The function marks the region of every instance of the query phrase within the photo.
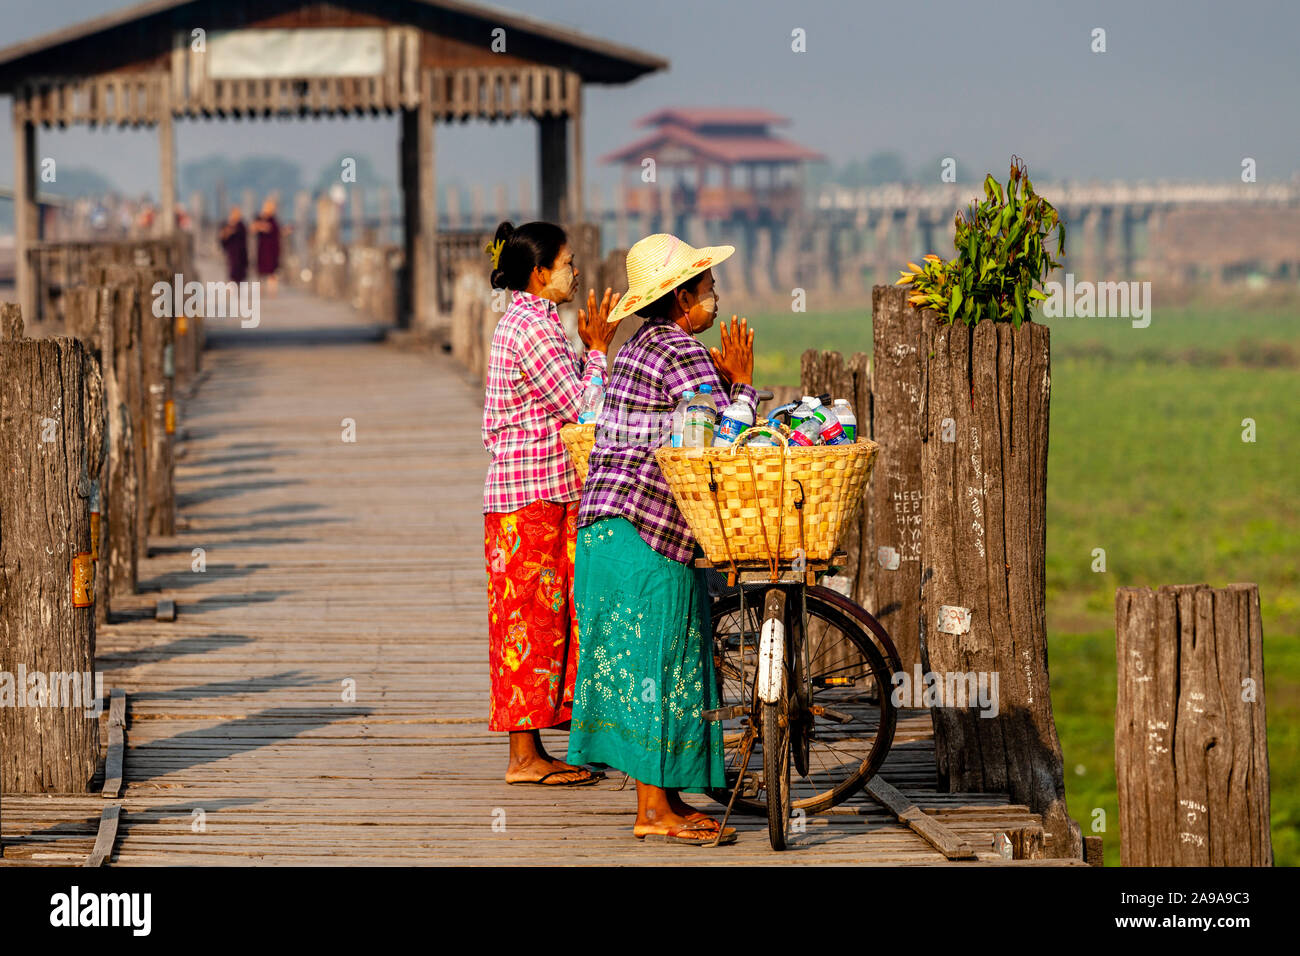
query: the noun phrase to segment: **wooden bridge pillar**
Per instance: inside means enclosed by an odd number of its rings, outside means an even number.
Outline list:
[[[23,339],[21,314],[12,304],[3,306],[4,338],[0,343],[0,420],[7,424],[0,437],[0,460],[5,464],[6,480],[0,482],[0,671],[14,676],[0,700],[0,789],[9,793],[86,793],[95,773],[99,748],[99,724],[85,714],[94,707],[94,587],[91,548],[90,500],[93,490],[89,469],[97,464],[87,443],[100,435],[88,422],[101,407],[93,402],[93,359],[79,340],[66,337],[37,340]]]
[[[566,218],[566,197],[569,192],[568,117],[548,115],[537,118],[539,138],[540,215],[543,220],[559,223]]]
[[[28,321],[33,321],[37,315],[37,297],[36,282],[30,266],[29,251],[33,243],[40,240],[41,220],[36,201],[36,126],[27,119],[25,98],[15,95],[12,99],[14,150],[14,183],[15,275],[19,305]]]
[[[1219,589],[1204,585],[1118,588],[1115,596],[1118,676],[1115,734],[1115,756],[1123,866],[1271,866],[1270,800],[1259,592],[1254,584],[1238,584]]]
[[[401,185],[404,216],[404,245],[405,264],[399,313],[403,327],[414,325],[426,328],[433,323],[438,312],[437,239],[437,208],[434,121],[431,105],[431,78],[427,72],[422,76],[424,93],[418,106],[403,108],[400,144]]]

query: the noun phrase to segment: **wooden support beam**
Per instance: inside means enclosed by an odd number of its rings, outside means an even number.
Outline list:
[[[571,85],[571,94],[570,112],[572,128],[571,143],[571,167],[572,173],[569,191],[569,216],[572,223],[581,223],[584,219],[584,171],[583,152],[584,148],[583,133],[583,90],[581,77],[574,73],[568,73],[565,81]]]
[[[569,186],[568,149],[567,141],[568,117],[561,115],[544,115],[538,117],[539,149],[540,215],[543,220],[557,222],[565,221],[568,204],[565,199]]]
[[[401,314],[405,325],[411,323],[426,329],[437,321],[438,309],[438,281],[436,255],[437,220],[437,197],[432,76],[428,70],[420,74],[423,94],[417,107],[403,109],[400,154],[404,217],[404,245],[407,265],[403,285]]]
[[[156,90],[161,99],[160,114],[158,126],[160,169],[160,196],[159,209],[160,225],[155,231],[164,237],[175,234],[176,210],[176,179],[175,138],[172,107],[172,88],[167,76],[161,74],[155,84]]]
[[[29,251],[33,243],[40,240],[40,217],[36,202],[36,129],[29,116],[30,100],[24,93],[16,93],[12,99],[14,154],[14,189],[13,198],[14,212],[16,284],[19,304],[28,322],[38,321],[36,282],[29,263]]]

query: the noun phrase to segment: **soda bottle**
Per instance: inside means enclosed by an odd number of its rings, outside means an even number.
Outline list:
[[[835,399],[833,409],[841,424],[845,435],[850,443],[856,442],[858,427],[856,417],[850,406],[849,402],[845,399]]]
[[[686,389],[676,406],[672,414],[671,447],[683,447],[683,438],[686,410],[695,393],[695,389]]]
[[[717,419],[717,408],[712,395],[712,386],[706,383],[690,401],[685,412],[682,442],[682,447],[707,447],[712,445]]]
[[[714,446],[727,446],[732,444],[743,432],[754,424],[754,414],[755,410],[747,401],[740,399],[728,405],[721,413],[715,437],[713,442]]]
[[[802,446],[813,446],[819,444],[823,441],[821,432],[823,421],[814,415],[804,420],[798,427],[791,430],[789,437],[790,444]]]
[[[603,406],[604,387],[602,375],[597,371],[584,392],[577,421],[582,424],[588,424],[594,422],[598,416]]]

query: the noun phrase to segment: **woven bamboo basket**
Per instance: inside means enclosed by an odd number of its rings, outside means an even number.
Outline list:
[[[568,454],[574,466],[580,484],[585,482],[588,469],[588,459],[593,446],[596,427],[595,423],[583,424],[570,423],[562,426],[560,434]]]
[[[680,510],[710,562],[720,567],[792,562],[801,550],[808,562],[830,562],[842,530],[860,504],[880,447],[863,438],[852,444],[808,447],[788,446],[779,434],[780,446],[752,446],[746,442],[761,433],[776,434],[762,426],[747,431],[733,447],[661,448],[655,454]]]

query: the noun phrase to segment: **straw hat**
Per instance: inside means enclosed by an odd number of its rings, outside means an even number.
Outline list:
[[[628,288],[608,317],[608,322],[615,322],[645,307],[684,282],[729,258],[735,251],[735,247],[729,245],[695,248],[675,236],[668,234],[655,234],[638,240],[628,251],[626,262]]]

